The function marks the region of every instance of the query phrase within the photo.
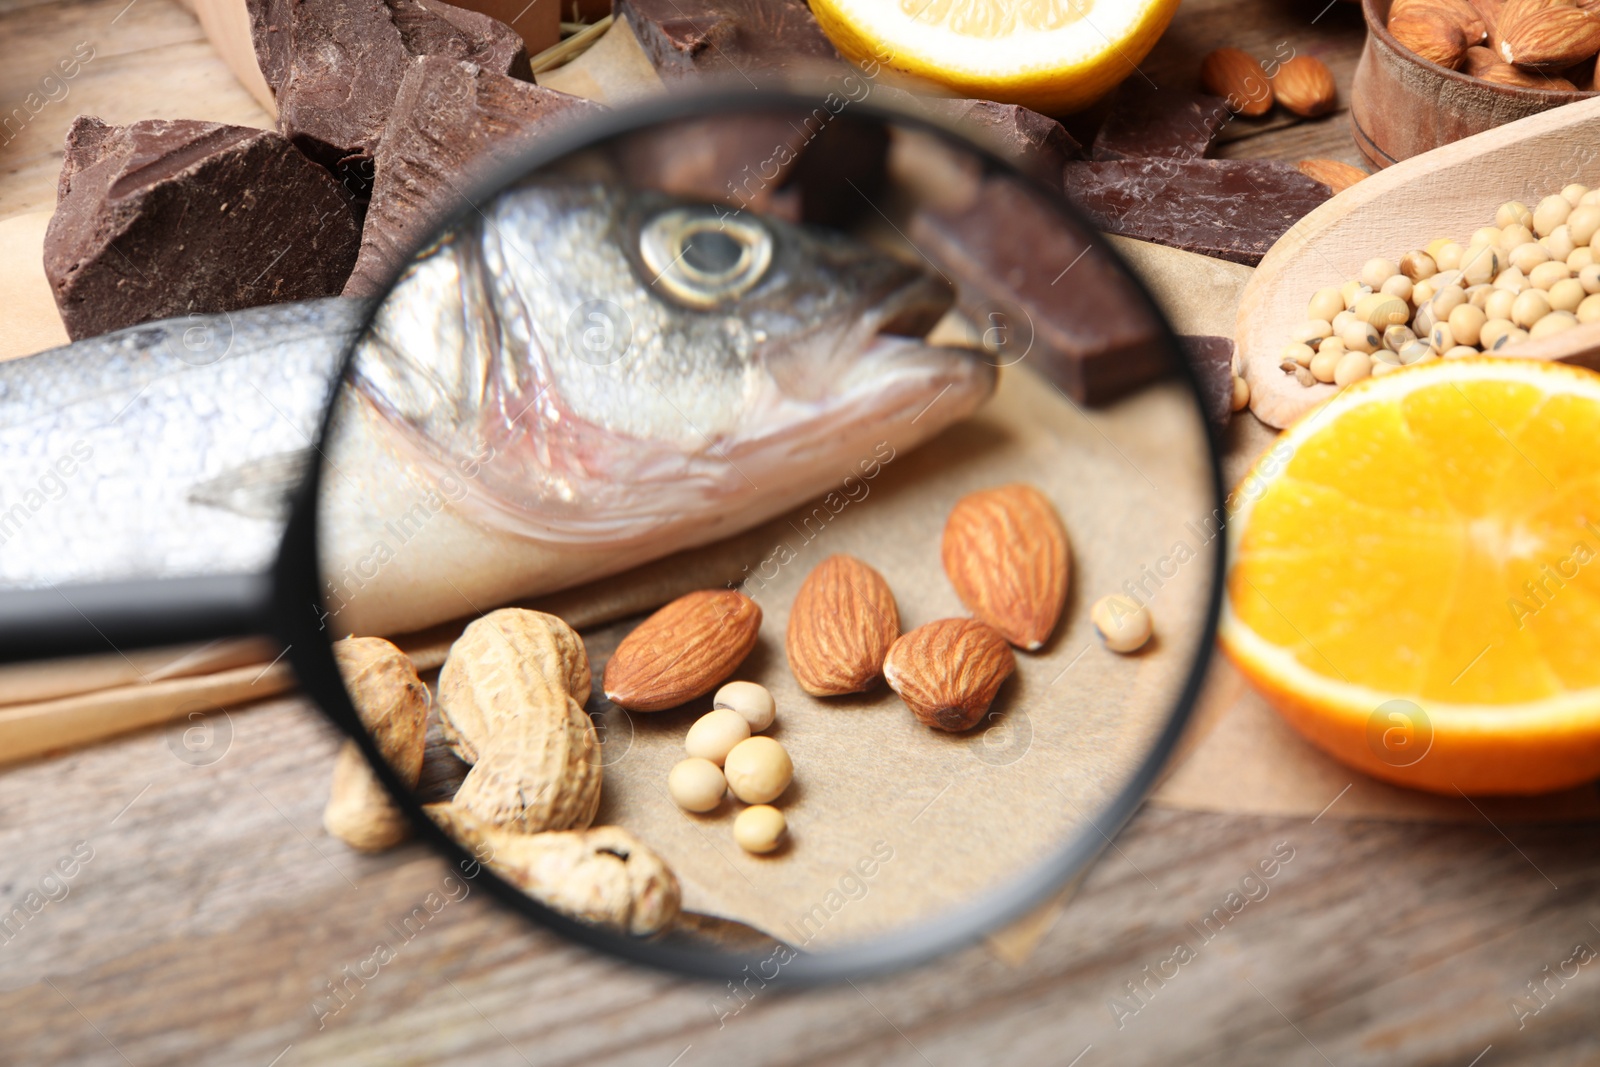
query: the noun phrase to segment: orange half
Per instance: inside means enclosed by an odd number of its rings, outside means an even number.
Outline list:
[[[874,77],[879,64],[931,81],[963,96],[1020,104],[1053,115],[1085,108],[1133,73],[1172,19],[1179,0],[809,0],[821,27],[840,52]]]
[[[1534,794],[1600,778],[1600,375],[1558,363],[1486,358],[1429,362],[1347,388],[1289,428],[1235,491],[1221,638],[1224,650],[1276,710],[1308,739],[1342,761],[1387,781],[1449,794]]]

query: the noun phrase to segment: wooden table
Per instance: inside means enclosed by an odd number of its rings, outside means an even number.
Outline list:
[[[446,905],[367,983],[345,978],[447,875],[444,866],[418,847],[359,857],[322,832],[319,821],[336,738],[313,709],[282,699],[209,721],[152,731],[0,774],[0,907],[23,906],[23,919],[0,917],[0,1064],[216,1064],[288,1067],[311,1063],[635,1064],[644,1067],[708,1064],[1305,1064],[1572,1065],[1600,1062],[1600,965],[1571,962],[1576,944],[1600,945],[1600,827],[1340,821],[1336,811],[1312,820],[1198,814],[1148,807],[1132,821],[1028,957],[1007,964],[982,945],[909,973],[816,992],[763,991],[735,1012],[727,988],[625,967],[531,929],[473,895]],[[0,40],[27,41],[44,26],[73,25],[100,50],[77,98],[50,105],[27,140],[0,150],[0,202],[5,213],[49,204],[51,140],[86,98],[118,102],[98,72],[135,69],[215,87],[194,95],[194,115],[244,119],[254,104],[218,76],[196,28],[170,0],[10,2],[0,6]],[[1230,43],[1264,56],[1303,50],[1324,57],[1347,88],[1363,32],[1353,7],[1324,0],[1190,0],[1145,68],[1155,80],[1191,84],[1200,54]],[[1223,155],[1358,160],[1343,113],[1312,122],[1234,123]],[[1260,859],[1290,856],[1266,894],[1220,924],[1212,916]],[[28,66],[14,57],[0,77],[8,101],[28,91]],[[1163,966],[1183,941],[1193,958]]]

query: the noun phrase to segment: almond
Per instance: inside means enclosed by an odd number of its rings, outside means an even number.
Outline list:
[[[1499,6],[1499,0],[1484,0],[1483,8],[1467,0],[1397,0],[1392,5],[1389,13],[1391,18],[1400,13],[1421,15],[1460,30],[1469,45],[1482,44],[1488,38],[1488,27]]]
[[[1572,79],[1557,75],[1525,71],[1502,61],[1494,51],[1486,47],[1477,46],[1468,49],[1466,58],[1461,68],[1467,74],[1493,83],[1554,90],[1573,91],[1578,87]]]
[[[1064,606],[1069,577],[1070,553],[1065,527],[1049,500],[1035,487],[1018,483],[972,493],[958,501],[947,520],[942,542],[942,563],[959,597],[978,619],[989,624],[1011,643],[1027,650],[1037,650],[1048,639]]]
[[[1508,0],[1501,12],[1498,25],[1499,37],[1496,50],[1505,62],[1525,68],[1560,68],[1573,65],[1600,52],[1600,15],[1578,8],[1569,0]]]
[[[1468,74],[1476,77],[1481,76],[1483,72],[1495,66],[1505,65],[1491,48],[1480,46],[1474,46],[1467,49],[1463,63],[1459,69]]]
[[[1398,43],[1420,58],[1453,70],[1461,66],[1471,43],[1458,25],[1442,20],[1427,12],[1403,10],[1391,14],[1387,27]]]
[[[1495,64],[1475,73],[1475,77],[1491,83],[1550,90],[1573,91],[1577,88],[1573,83],[1562,77],[1523,70],[1513,65],[1497,61]]]
[[[883,670],[887,682],[923,725],[956,733],[973,727],[985,716],[1003,682],[1015,671],[1015,655],[1000,634],[984,623],[969,619],[944,619],[921,626],[898,638],[890,648]]]
[[[1308,55],[1297,55],[1280,66],[1271,81],[1272,92],[1278,103],[1293,113],[1306,117],[1313,117],[1327,113],[1334,108],[1337,95],[1336,87],[1332,73],[1320,60]]]
[[[603,688],[608,699],[629,711],[651,712],[675,707],[713,690],[739,666],[755,646],[762,617],[760,607],[750,598],[734,590],[700,590],[676,599],[654,613],[623,639],[605,668]]]
[[[1498,39],[1497,26],[1501,11],[1504,5],[1504,0],[1470,0],[1470,5],[1485,27],[1487,39]]]
[[[1273,106],[1269,80],[1260,63],[1247,53],[1237,48],[1219,48],[1206,55],[1202,61],[1200,74],[1203,88],[1209,93],[1224,98],[1230,110],[1253,118],[1264,114]]]
[[[818,565],[807,577],[796,596],[787,624],[786,649],[790,667],[801,687],[813,696],[832,696],[869,690],[879,680],[889,647],[900,634],[899,616],[893,594],[884,578],[870,566],[848,555],[833,555]]]
[[[1326,159],[1313,159],[1300,162],[1297,169],[1315,181],[1325,184],[1336,194],[1348,188],[1367,176],[1366,172],[1352,165],[1338,161]]]

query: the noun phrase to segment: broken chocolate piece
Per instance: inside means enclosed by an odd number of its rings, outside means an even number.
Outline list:
[[[486,14],[436,0],[386,0],[408,52],[413,56],[430,55],[471,62],[487,70],[531,82],[533,78],[524,40],[512,27]]]
[[[946,102],[934,100],[934,104],[948,108],[954,117],[971,126],[976,137],[992,141],[996,151],[1026,173],[1054,185],[1065,162],[1082,158],[1082,148],[1058,121],[1018,105],[982,100],[959,100]]]
[[[279,129],[307,155],[329,169],[359,203],[365,200],[373,177],[371,161],[411,59],[422,54],[472,62],[494,73],[531,80],[528,57],[520,37],[509,27],[489,17],[434,0],[247,0],[259,66],[277,101]]]
[[[766,74],[819,63],[843,62],[820,28],[804,0],[615,0],[613,11],[618,19],[627,19],[645,52],[664,78],[684,77],[696,74]]]
[[[964,209],[925,207],[912,218],[908,238],[958,285],[958,306],[999,348],[997,359],[1004,364],[1024,358],[1077,402],[1097,405],[1112,401],[1170,371],[1173,356],[1156,311],[1109,254],[1089,235],[1076,230],[1059,210],[1014,177],[988,176]]]
[[[68,335],[75,340],[143,322],[190,313],[211,313],[338,294],[353,266],[359,244],[359,226],[334,181],[279,133],[199,121],[147,120],[120,127],[80,116],[69,131],[56,211],[45,234],[44,265]]]
[[[1220,98],[1169,87],[1156,87],[1143,78],[1131,78],[1119,88],[1092,146],[1092,158],[1098,161],[1147,158],[1202,158],[1209,151],[1218,133],[1231,117],[1225,101]]]
[[[1103,231],[1255,266],[1275,242],[1302,217],[1331,197],[1328,187],[1303,175],[1291,164],[1263,160],[1146,159],[1117,161],[1069,163],[1064,170],[1065,194]]]
[[[1061,124],[1053,119],[1018,105],[962,98],[924,97],[885,84],[874,84],[871,91],[873,101],[923,112],[952,125],[1028,174],[1052,186],[1057,183],[1062,169],[1067,162],[1083,158],[1082,149]]]
[[[1179,338],[1183,353],[1194,372],[1198,383],[1201,403],[1207,420],[1214,426],[1225,427],[1231,419],[1232,411],[1234,373],[1233,368],[1234,342],[1228,337],[1185,335]]]
[[[360,256],[344,295],[363,296],[382,292],[409,255],[454,211],[463,206],[475,183],[527,150],[540,135],[606,109],[589,101],[483,69],[472,63],[425,55],[412,61],[395,99],[386,134],[377,148],[373,189],[361,239]]]

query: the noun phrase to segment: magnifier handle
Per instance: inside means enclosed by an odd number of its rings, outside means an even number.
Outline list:
[[[268,607],[271,591],[270,574],[207,576],[68,585],[0,594],[0,662],[16,662],[167,646],[269,632]]]

